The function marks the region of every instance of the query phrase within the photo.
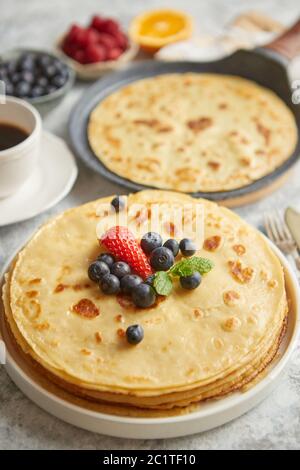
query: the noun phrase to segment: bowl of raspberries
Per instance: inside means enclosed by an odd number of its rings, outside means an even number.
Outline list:
[[[96,79],[105,73],[116,69],[131,60],[136,54],[138,50],[138,46],[130,40],[117,21],[113,19],[95,15],[92,18],[88,26],[84,27],[74,23],[58,43],[58,48],[60,52],[73,68],[76,72],[79,78],[89,80]]]

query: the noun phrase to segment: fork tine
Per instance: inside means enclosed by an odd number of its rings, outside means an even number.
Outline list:
[[[294,240],[290,231],[284,219],[283,217],[283,220],[282,225],[283,231],[286,237],[289,241],[293,241],[294,243]]]
[[[266,228],[267,236],[273,241],[275,241],[273,235],[273,233],[271,229],[269,219],[269,215],[265,214],[264,220],[265,230]]]
[[[274,214],[274,218],[273,220],[280,238],[282,242],[286,240],[286,236],[284,231],[283,228],[283,219],[280,214],[277,210]]]
[[[277,243],[281,241],[281,239],[277,229],[277,225],[274,219],[274,215],[272,214],[268,214],[265,219],[265,225],[267,233],[270,239]]]

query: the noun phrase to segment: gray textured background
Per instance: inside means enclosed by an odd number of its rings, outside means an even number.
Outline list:
[[[7,449],[71,449],[75,448],[88,449],[289,449],[300,449],[300,346],[293,355],[285,375],[276,391],[255,409],[238,419],[214,430],[194,436],[169,440],[152,440],[137,441],[112,438],[90,433],[68,425],[49,415],[28,400],[10,380],[2,367],[0,371],[0,449]],[[57,38],[68,26],[71,21],[85,22],[93,13],[100,12],[120,18],[126,27],[135,13],[154,7],[171,6],[184,9],[194,16],[199,32],[216,33],[238,13],[254,9],[267,13],[288,25],[300,15],[299,0],[252,0],[175,0],[166,2],[157,0],[52,0],[47,2],[40,0],[0,0],[1,7],[0,30],[0,52],[18,45],[51,48]],[[44,221],[53,214],[60,212],[64,209],[101,196],[123,191],[92,172],[79,163],[79,177],[71,193],[53,209],[31,220],[0,229],[0,268],[13,251]],[[280,190],[260,203],[242,208],[237,211],[253,224],[259,226],[264,212],[272,208],[283,208],[288,204],[298,205],[300,201],[300,169],[299,164],[288,183]],[[66,124],[70,110],[86,87],[77,85],[60,106],[48,116],[44,123],[46,128],[67,139]]]

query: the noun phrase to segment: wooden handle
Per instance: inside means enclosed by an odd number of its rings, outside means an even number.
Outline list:
[[[274,50],[285,57],[289,59],[293,59],[296,55],[300,54],[300,18],[292,27],[277,38],[269,44],[263,47]]]

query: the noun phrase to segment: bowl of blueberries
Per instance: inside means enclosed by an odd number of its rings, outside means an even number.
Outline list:
[[[58,104],[70,89],[74,83],[75,75],[74,71],[63,61],[52,53],[31,49],[15,49],[0,55],[0,81],[4,82],[5,88],[5,94],[24,99],[32,104],[43,114],[51,109]]]

